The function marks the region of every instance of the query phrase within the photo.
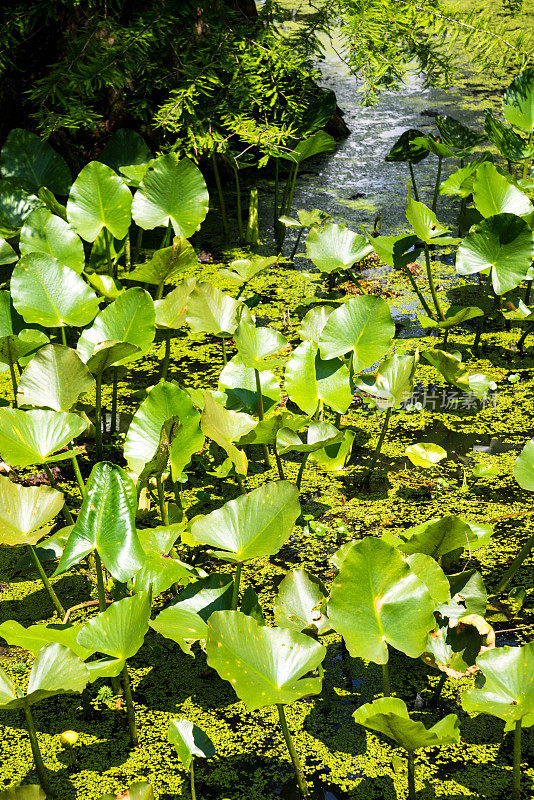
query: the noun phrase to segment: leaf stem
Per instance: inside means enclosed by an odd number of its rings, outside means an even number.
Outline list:
[[[110,433],[115,433],[117,429],[117,411],[118,389],[118,367],[113,365],[112,370],[112,406],[111,410]]]
[[[30,552],[32,560],[37,570],[45,588],[47,591],[58,614],[61,620],[65,617],[65,611],[54,590],[36,553],[34,546],[29,545]]]
[[[138,262],[141,251],[142,246],[143,232],[143,228],[138,228],[133,258],[133,264],[134,268]]]
[[[434,282],[430,259],[430,253],[428,244],[424,243],[425,258],[427,277],[431,294],[436,311],[440,320],[444,320],[444,315],[439,301]]]
[[[25,703],[23,707],[25,715],[27,728],[30,740],[31,748],[35,766],[41,786],[48,797],[53,795],[48,772],[44,764],[38,742],[37,735],[33,718],[29,704]]]
[[[414,195],[414,200],[419,201],[418,189],[416,184],[415,175],[412,162],[408,161],[408,164],[411,178]]]
[[[113,266],[111,252],[111,245],[109,233],[106,227],[103,228],[104,236],[106,253],[108,265],[108,274],[112,277],[117,278],[116,270]]]
[[[238,226],[239,238],[239,242],[243,244],[244,237],[242,211],[241,191],[238,167],[234,160],[232,163],[234,172],[236,195],[237,220]]]
[[[170,362],[171,354],[171,330],[169,329],[164,331],[165,341],[165,350],[164,357],[161,364],[161,369],[159,381],[160,382],[166,381]]]
[[[408,751],[408,800],[416,800],[415,775],[415,770],[414,751]]]
[[[534,533],[527,540],[503,576],[495,591],[495,595],[502,593],[509,584],[526,558],[527,558],[534,546]]]
[[[274,197],[273,232],[277,237],[278,229],[280,224],[278,220],[279,216],[279,159],[275,157],[275,174],[274,193]]]
[[[443,158],[440,156],[438,156],[438,166],[435,186],[432,207],[433,212],[436,213],[439,193],[440,179],[441,181],[442,164]]]
[[[513,779],[512,796],[513,800],[520,800],[521,790],[521,742],[522,720],[520,719],[516,721],[514,733],[513,756]]]
[[[276,442],[273,446],[273,451],[275,458],[279,476],[280,480],[285,480],[285,478],[282,461],[276,447]]]
[[[85,495],[85,484],[82,477],[76,453],[73,450],[72,444],[70,442],[67,446],[68,449],[72,451],[72,455],[71,460],[76,478],[81,493],[82,499]]]
[[[194,769],[194,756],[191,757],[190,770],[190,778],[191,794],[192,800],[196,800],[195,782]]]
[[[10,371],[13,393],[13,407],[17,409],[17,399],[18,387],[17,378],[16,374],[14,361],[12,355],[11,344],[9,338],[10,337],[6,337],[7,347],[7,352]]]
[[[121,674],[124,698],[126,704],[129,734],[132,747],[138,747],[138,735],[135,716],[135,711],[132,698],[131,687],[127,665],[126,662]]]
[[[96,387],[95,410],[95,435],[96,453],[97,461],[102,460],[103,453],[102,448],[102,419],[101,396],[101,391],[102,373],[96,374]]]
[[[236,571],[234,579],[232,598],[232,610],[237,610],[239,598],[239,594],[241,578],[242,568],[243,565],[242,562],[237,562],[236,567]]]
[[[309,453],[304,453],[299,469],[296,482],[296,488],[300,491],[303,476],[306,466],[307,461],[309,457]]]
[[[66,335],[65,326],[61,326],[60,328],[62,343],[65,346],[67,346]]]
[[[441,695],[441,692],[447,680],[447,673],[442,673],[438,682],[431,697],[429,705],[434,706],[438,703],[438,701]]]
[[[169,525],[168,507],[165,500],[165,496],[162,478],[160,474],[156,476],[156,482],[158,499],[160,514],[163,525]]]
[[[61,514],[67,523],[67,525],[74,525],[74,520],[70,511],[65,502],[61,510]],[[43,463],[43,467],[46,474],[48,478],[50,484],[53,488],[57,489],[57,483],[54,478],[53,474],[47,463]]]
[[[402,269],[408,278],[411,285],[419,299],[424,309],[428,316],[432,319],[434,318],[434,313],[427,302],[418,286],[413,275],[407,266]]]
[[[106,611],[107,606],[104,582],[104,577],[102,563],[98,551],[94,550],[95,564],[95,569],[97,581],[99,608],[100,613]]]
[[[376,466],[383,444],[386,434],[392,410],[391,406],[386,411],[377,446],[373,455],[372,462],[365,475],[365,481],[368,482]]]
[[[301,228],[298,234],[293,248],[289,259],[293,261],[297,250],[303,233],[304,228]]]
[[[225,238],[227,238],[229,233],[228,223],[226,210],[226,206],[224,198],[216,156],[215,152],[212,152],[211,157],[214,175],[218,194],[221,217],[222,224]]]
[[[293,766],[298,786],[303,797],[307,798],[309,793],[306,781],[295,746],[294,742],[288,727],[283,704],[277,704],[279,719],[282,730],[291,759]]]
[[[259,370],[255,369],[255,376],[257,399],[257,411],[259,420],[262,421],[264,417],[263,399],[261,385],[260,375]],[[262,447],[264,455],[264,459],[265,467],[269,469],[271,465],[268,448],[266,444],[263,444]]]

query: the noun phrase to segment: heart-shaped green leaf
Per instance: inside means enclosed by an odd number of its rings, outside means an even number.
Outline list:
[[[322,331],[331,313],[335,310],[333,306],[319,305],[312,308],[308,311],[302,320],[299,330],[299,336],[304,341],[311,341],[318,342]]]
[[[444,143],[461,150],[473,148],[480,144],[486,140],[486,136],[475,132],[451,116],[447,115],[442,116],[438,115],[435,119],[436,125],[441,135],[441,138]]]
[[[449,232],[449,228],[441,224],[438,220],[435,213],[421,202],[412,199],[409,188],[406,212],[406,216],[416,235],[424,242],[428,244],[433,243],[436,238],[440,237]]]
[[[158,528],[138,530],[138,535],[145,554],[145,561],[143,567],[134,575],[133,586],[135,592],[143,591],[147,592],[151,590],[154,598],[168,589],[174,584],[180,584],[187,585],[199,575],[195,569],[173,557],[168,557],[164,548],[162,551]],[[172,545],[173,540],[178,536],[180,531],[176,530],[175,534],[171,534],[169,549]],[[165,527],[161,529],[161,535],[165,536],[169,529]]]
[[[108,140],[98,159],[116,172],[123,166],[140,165],[150,160],[151,156],[150,150],[144,139],[134,130],[121,128],[114,131]]]
[[[534,641],[520,647],[499,647],[484,653],[475,660],[485,678],[485,682],[482,688],[472,688],[462,694],[462,706],[464,710],[473,713],[483,713],[495,716],[505,721],[505,731],[513,730],[516,722],[521,720],[523,727],[534,725]]]
[[[438,669],[453,678],[461,678],[478,672],[479,668],[476,664],[476,660],[479,655],[495,646],[495,635],[493,629],[482,617],[475,615],[470,615],[453,620],[438,618],[436,628],[429,635],[425,652],[422,656],[422,660],[427,664]]]
[[[77,637],[82,625],[58,624],[35,624],[25,628],[16,621],[10,620],[0,624],[0,635],[11,645],[23,648],[36,655],[45,646],[51,643],[56,643],[68,648],[83,660],[91,656],[96,650],[80,646],[77,641]]]
[[[149,623],[151,627],[165,637],[175,641],[186,654],[192,655],[191,644],[195,641],[205,640],[207,636],[207,622],[213,611],[227,610],[231,608],[233,589],[233,582],[228,575],[215,574],[194,582],[185,587],[176,600],[159,613],[157,617]]]
[[[191,277],[186,279],[161,300],[156,300],[154,304],[155,308],[155,322],[157,328],[177,329],[186,323],[186,313],[188,298],[195,288],[197,277]]]
[[[286,574],[278,588],[278,594],[274,602],[274,616],[276,625],[298,631],[310,630],[320,635],[327,633],[331,631],[330,623],[326,614],[326,605],[327,591],[320,580],[304,569],[296,569]]]
[[[191,244],[184,237],[175,237],[172,246],[164,248],[155,252],[150,260],[139,266],[128,275],[128,279],[155,285],[161,285],[183,272],[197,263],[197,256]]]
[[[78,634],[77,640],[79,645],[93,652],[98,652],[117,660],[114,664],[110,665],[108,675],[117,675],[121,672],[127,659],[135,655],[142,645],[147,631],[151,605],[151,597],[150,592],[140,592],[134,595],[112,603],[107,609],[85,623]]]
[[[88,554],[96,550],[109,572],[119,581],[126,582],[144,565],[144,552],[140,544],[135,527],[135,518],[137,507],[137,494],[135,485],[132,480],[120,467],[107,462],[100,462],[93,468],[86,485],[86,493],[76,522],[68,540],[58,566],[54,574],[58,575],[66,571]]]
[[[81,693],[89,681],[89,673],[84,663],[68,648],[60,644],[53,643],[42,648],[37,655],[31,670],[26,695],[11,682],[4,671],[0,668],[0,709],[17,709],[37,703],[48,697],[76,692]]]
[[[232,269],[221,269],[220,274],[237,286],[245,284],[277,262],[277,257],[261,257],[257,256],[252,259],[240,259],[232,261],[229,265]]]
[[[531,158],[534,154],[534,145],[528,142],[511,128],[507,127],[499,120],[494,117],[490,112],[486,112],[485,125],[486,132],[491,142],[495,144],[505,158],[516,162]]]
[[[531,134],[534,130],[534,67],[527,67],[516,77],[505,91],[503,97],[503,113],[508,123],[521,130]]]
[[[524,280],[534,258],[534,245],[532,232],[524,220],[514,214],[502,213],[487,218],[481,223],[473,227],[458,249],[456,268],[460,275],[474,274],[490,268],[493,287],[496,293],[500,295],[512,290]]]
[[[359,372],[373,365],[386,353],[394,336],[395,328],[388,303],[383,299],[366,295],[357,297],[349,300],[334,311],[329,317],[322,331],[319,341],[321,357],[326,360],[345,355],[352,350],[354,372]]]
[[[324,447],[312,451],[309,458],[322,469],[329,471],[342,471],[346,466],[352,449],[355,433],[345,428],[341,433],[341,440],[333,442],[326,443]],[[311,426],[308,432],[308,441],[312,443],[317,430]]]
[[[403,132],[395,143],[385,158],[386,162],[410,162],[414,164],[419,162],[428,156],[428,149],[420,145],[414,144],[413,140],[424,135],[422,132],[416,129],[409,129]]]
[[[304,444],[296,432],[290,429],[285,428],[281,428],[277,435],[276,446],[279,454],[284,454],[291,451],[306,453],[310,453],[319,450],[328,445],[335,444],[341,441],[343,434],[333,424],[322,421],[314,421],[309,426],[307,432],[307,440]]]
[[[336,270],[348,269],[371,253],[373,249],[364,236],[353,232],[342,225],[327,223],[321,228],[312,228],[307,236],[306,243],[307,255],[322,272],[330,273]]]
[[[105,342],[125,342],[134,345],[139,349],[129,356],[121,358],[120,363],[126,363],[136,360],[148,352],[155,336],[155,316],[154,303],[150,294],[141,288],[137,287],[129,289],[118,297],[114,302],[110,304],[96,317],[92,326],[83,331],[78,342],[77,350],[83,362],[88,363],[96,348]]]
[[[254,429],[259,423],[250,415],[225,409],[214,397],[211,392],[204,392],[204,406],[201,417],[201,428],[205,436],[214,441],[225,450],[235,467],[236,471],[243,475],[247,473],[248,462],[245,453],[233,444]]]
[[[205,732],[196,725],[185,719],[172,719],[169,725],[168,734],[169,742],[173,745],[180,760],[186,769],[190,768],[193,757],[209,758],[215,755],[216,751],[212,742]]]
[[[428,632],[434,628],[434,602],[426,586],[415,574],[398,551],[381,540],[368,537],[360,541],[354,542],[344,555],[339,572],[334,580],[328,605],[328,614],[332,627],[343,636],[350,654],[383,664],[388,661],[388,643],[415,659],[424,651]]]
[[[160,443],[162,427],[168,420],[172,420],[173,429],[171,440],[170,456],[174,481],[177,479],[190,460],[192,455],[200,450],[204,442],[204,437],[200,430],[200,414],[194,406],[188,394],[179,388],[178,384],[171,382],[162,382],[153,388],[134,415],[127,434],[124,446],[124,455],[130,468],[136,475],[140,475],[148,462],[153,458]]]
[[[189,297],[187,305],[186,319],[194,334],[202,332],[220,336],[231,336],[238,326],[237,312],[240,306],[238,302],[209,283],[203,283],[196,286]]]
[[[520,487],[529,491],[534,491],[534,439],[531,439],[524,447],[514,464],[513,473],[515,479]]]
[[[67,326],[82,327],[92,321],[98,312],[98,300],[95,294],[78,274],[52,256],[34,252],[23,255],[14,269],[11,280],[11,289],[14,306],[27,323],[36,323],[45,327],[60,327]]]
[[[85,166],[78,175],[71,188],[67,204],[67,213],[70,224],[85,241],[94,242],[100,232],[104,229],[117,239],[121,240],[127,235],[131,220],[132,195],[125,181],[108,166],[97,161],[92,161]]]
[[[20,230],[25,220],[34,209],[42,205],[41,201],[34,195],[29,194],[17,185],[13,180],[0,179],[0,235],[10,238],[16,235]]]
[[[448,456],[445,449],[438,445],[433,443],[418,443],[406,447],[405,452],[412,464],[419,467],[426,468],[431,468]]]
[[[534,208],[528,197],[503,175],[497,169],[493,164],[486,162],[478,167],[473,185],[473,201],[476,208],[485,218],[502,213],[514,214],[518,216],[524,216],[533,212]]]
[[[303,677],[320,665],[326,655],[326,649],[308,636],[288,629],[272,628],[260,625],[252,618],[239,611],[216,611],[209,617],[206,647],[208,665],[214,668],[222,678],[230,682],[236,693],[250,711],[273,704],[289,704],[303,697],[320,693],[322,680],[318,677]]]
[[[174,154],[167,154],[156,159],[142,180],[140,188],[135,194],[132,209],[133,218],[138,226],[146,230],[171,224],[176,236],[188,237],[198,230],[208,211],[209,197],[205,181],[200,170],[187,157],[178,162]]]
[[[352,394],[349,369],[342,361],[336,358],[324,360],[320,357],[318,345],[313,341],[309,340],[304,342],[295,349],[287,363],[285,372],[286,390],[290,398],[294,402],[306,413],[310,415],[314,414],[320,400],[338,413],[345,413],[352,402]]]
[[[18,387],[18,393],[17,398],[19,406],[33,406],[49,408],[58,411],[68,411],[82,394],[92,390],[95,384],[94,379],[75,351],[65,346],[56,344],[48,344],[41,348],[23,371]]]
[[[287,339],[277,331],[271,328],[263,327],[257,327],[242,320],[235,332],[234,339],[241,360],[247,367],[258,370],[268,369],[271,365],[265,362],[265,359],[274,354],[287,345]]]
[[[228,398],[226,405],[229,409],[258,415],[258,404],[255,369],[244,366],[240,356],[236,356],[226,364],[221,373],[219,379],[219,389],[225,392]],[[280,385],[273,372],[263,369],[259,375],[263,404],[263,408],[265,413],[280,401],[281,395]]]
[[[467,521],[458,516],[448,514],[441,518],[429,520],[419,525],[403,531],[398,537],[394,537],[390,534],[385,534],[383,538],[407,555],[414,553],[425,553],[437,559],[446,554],[461,548],[472,552],[488,543],[493,533],[493,526]]]
[[[0,167],[3,177],[12,179],[26,190],[36,192],[42,187],[47,187],[51,192],[61,195],[67,195],[71,182],[71,176],[66,161],[48,143],[32,132],[18,128],[10,131],[2,148],[0,159]]]
[[[6,546],[15,546],[23,544],[29,544],[34,545],[53,528],[53,520],[63,506],[64,498],[62,493],[46,485],[25,487],[14,483],[7,477],[0,476],[0,544]]]
[[[394,740],[403,748],[410,752],[423,748],[445,745],[459,744],[460,739],[460,728],[457,714],[450,714],[428,729],[421,722],[410,719],[405,703],[401,699],[392,697],[384,697],[362,706],[356,710],[353,715],[356,722],[370,729],[386,735]]]
[[[76,415],[66,412],[43,410],[23,410],[7,408],[0,408],[0,452],[4,460],[12,466],[23,467],[62,460],[71,457],[70,451],[55,453],[68,444],[86,428],[85,422]]]
[[[70,225],[60,217],[53,214],[45,208],[36,208],[25,220],[20,235],[20,248],[21,254],[36,252],[44,253],[53,257],[63,265],[69,267],[79,274],[83,271],[85,263],[85,255],[82,241]]]
[[[473,569],[446,576],[449,580],[451,600],[436,609],[441,615],[450,619],[457,619],[469,615],[486,616],[487,594],[481,575]]]
[[[418,353],[412,356],[395,354],[383,360],[380,364],[378,371],[372,375],[361,375],[356,383],[356,387],[375,400],[377,407],[383,409],[400,407],[401,403],[411,397],[413,390],[413,381],[415,372],[419,359]]]
[[[46,796],[44,791],[41,786],[31,784],[15,786],[0,792],[0,800],[46,800]]]
[[[227,502],[220,508],[193,522],[191,529],[191,540],[197,543],[219,548],[213,555],[233,562],[242,562],[276,553],[289,537],[300,512],[297,488],[286,480],[266,483],[249,493]]]

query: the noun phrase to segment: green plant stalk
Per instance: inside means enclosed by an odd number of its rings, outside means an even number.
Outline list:
[[[258,208],[258,187],[251,188],[249,206],[249,214],[246,233],[245,236],[245,242],[253,247],[257,246],[259,243],[259,231]]]
[[[65,346],[67,346],[66,335],[65,326],[61,326],[60,330],[62,343]]]
[[[190,780],[191,794],[192,800],[196,800],[195,782],[194,771],[194,758],[192,755],[191,759],[190,768]]]
[[[161,364],[161,368],[159,381],[162,382],[166,380],[167,378],[171,355],[171,329],[166,329],[164,333],[165,339],[165,350],[164,357]]]
[[[261,422],[264,418],[263,400],[260,377],[259,370],[255,369],[255,376],[257,399],[257,405],[258,417]],[[264,461],[266,468],[270,468],[271,465],[268,448],[266,444],[263,444],[262,447],[264,455]]]
[[[532,333],[534,330],[534,326],[532,325],[528,325],[525,330],[521,335],[518,341],[517,346],[518,350],[521,352],[525,341],[528,335]]]
[[[444,320],[444,315],[437,294],[434,282],[430,259],[430,253],[428,245],[424,243],[425,258],[427,277],[431,294],[436,311],[440,320]]]
[[[280,224],[278,220],[279,216],[279,159],[275,159],[275,172],[274,195],[274,202],[273,225],[273,234],[277,237],[278,233],[278,229]]]
[[[65,617],[65,611],[54,590],[37,555],[34,546],[29,545],[30,553],[33,562],[37,570],[45,588],[46,589],[61,620]]]
[[[526,284],[525,297],[524,301],[526,306],[528,304],[530,300],[530,296],[532,288],[532,280],[528,280]]]
[[[441,695],[441,692],[447,680],[447,676],[446,673],[442,673],[438,682],[435,688],[429,703],[432,706],[436,705]]]
[[[419,299],[425,311],[429,318],[434,319],[434,313],[431,309],[418,286],[413,275],[408,267],[404,267],[403,271],[408,278],[411,285]]]
[[[522,178],[525,179],[528,177],[529,167],[529,160],[525,160],[525,162],[523,166]],[[528,137],[528,145],[531,146],[533,142],[534,137],[534,133],[531,132]],[[530,162],[531,165],[534,162]]]
[[[82,499],[85,495],[85,484],[83,480],[77,458],[76,453],[73,452],[71,460],[76,478],[81,493]],[[73,450],[72,444],[70,442],[67,446],[67,449]]]
[[[17,399],[18,387],[17,378],[14,361],[12,357],[11,345],[8,337],[7,340],[7,352],[10,371],[13,394],[13,407],[17,409]]]
[[[160,249],[164,249],[170,245],[173,228],[172,227],[172,223],[169,221],[164,233],[162,240]]]
[[[409,800],[416,800],[415,775],[415,770],[414,751],[408,751],[408,796]]]
[[[506,571],[495,590],[495,594],[501,594],[507,587],[519,569],[534,547],[534,533],[527,540],[510,566]]]
[[[432,209],[435,214],[437,210],[437,205],[439,193],[439,188],[441,179],[442,165],[443,158],[438,155],[438,166],[435,186],[432,205]]]
[[[117,429],[117,404],[118,396],[117,398],[118,390],[118,367],[113,365],[112,372],[112,404],[111,413],[110,430],[110,434],[115,433]]]
[[[102,460],[103,451],[102,450],[102,420],[101,397],[101,393],[102,373],[96,375],[96,386],[95,409],[95,435],[96,453],[97,461]]]
[[[275,444],[273,446],[273,451],[279,475],[280,480],[285,480],[285,478],[282,461]]]
[[[33,758],[40,784],[47,796],[52,797],[53,795],[48,772],[44,764],[38,742],[33,716],[31,712],[30,705],[25,703],[23,707],[28,731]]]
[[[239,241],[242,245],[244,239],[244,235],[242,213],[242,209],[241,188],[240,184],[238,167],[236,165],[234,161],[232,163],[234,171],[236,194],[236,205],[238,229]]]
[[[111,252],[111,243],[109,233],[106,227],[103,227],[104,235],[106,254],[108,265],[108,274],[116,279],[117,276],[117,269],[113,267]]]
[[[419,202],[419,196],[414,172],[413,165],[409,160],[408,163],[411,179],[414,195],[414,199]]]
[[[237,562],[236,566],[236,570],[234,579],[232,597],[232,610],[237,610],[239,598],[239,594],[241,578],[242,568],[243,565],[242,562]]]
[[[135,711],[132,698],[131,687],[127,665],[126,662],[121,674],[124,699],[126,704],[128,725],[130,740],[132,747],[138,747],[138,735],[135,716]]]
[[[367,294],[366,290],[363,287],[360,282],[358,278],[355,274],[353,270],[349,269],[346,270],[346,271],[350,278],[353,282],[360,290],[362,294]]]
[[[227,238],[229,234],[228,222],[224,197],[215,153],[213,152],[211,156],[212,163],[218,196],[222,223],[225,237]]]
[[[102,612],[106,611],[107,607],[106,597],[105,592],[104,577],[102,563],[98,553],[95,549],[94,553],[95,569],[97,581],[99,611]]]
[[[513,800],[520,800],[521,792],[521,742],[522,720],[520,719],[516,721],[514,733],[513,754],[513,779],[512,796]]]
[[[304,228],[301,228],[298,234],[293,248],[290,256],[290,260],[293,260],[295,256],[297,250],[304,230]]]
[[[162,479],[161,474],[156,476],[156,482],[158,499],[160,514],[163,525],[169,525],[168,507],[165,498],[163,483]]]
[[[131,246],[130,235],[128,231],[125,242],[125,267],[128,272],[132,270],[132,259]]]
[[[134,267],[138,262],[142,246],[143,232],[143,228],[138,228],[135,246],[134,250],[133,263]]]
[[[280,216],[288,214],[288,202],[291,190],[291,186],[294,167],[295,166],[291,165],[285,185],[280,208]],[[283,245],[287,231],[284,225],[278,222],[276,241],[276,248],[279,252]]]
[[[299,167],[298,162],[294,166],[293,171],[290,188],[290,193],[287,202],[287,208],[285,212],[288,216],[291,212],[293,202],[293,198],[295,189],[297,176]]]
[[[304,453],[303,456],[302,461],[300,465],[296,481],[296,488],[300,491],[303,476],[309,456],[309,453]]]
[[[382,673],[383,695],[385,698],[391,696],[391,687],[389,675],[389,665],[387,661],[386,663],[382,664]]]
[[[376,466],[378,459],[380,455],[383,444],[386,434],[392,410],[391,407],[387,409],[382,427],[376,449],[375,450],[371,464],[366,474],[366,480],[369,480]]]
[[[291,759],[293,766],[298,786],[301,793],[304,798],[308,797],[309,793],[306,781],[295,746],[294,742],[288,727],[283,704],[277,704],[279,719],[282,730]]]
[[[67,523],[67,525],[74,525],[74,520],[70,511],[65,502],[61,510],[61,514]],[[52,472],[47,463],[43,463],[43,468],[48,478],[50,484],[53,488],[57,489],[57,483],[54,478],[54,477]]]

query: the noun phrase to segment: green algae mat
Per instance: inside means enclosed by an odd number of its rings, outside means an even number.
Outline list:
[[[281,254],[260,256],[252,249],[216,251],[196,232],[208,213],[208,190],[198,166],[169,154],[148,161],[133,132],[122,132],[143,163],[89,164],[73,179],[60,155],[25,131],[11,131],[0,157],[0,259],[4,269],[0,303],[0,362],[3,367],[0,413],[0,798],[201,798],[222,800],[288,798],[517,798],[531,796],[533,784],[534,662],[534,533],[532,529],[534,366],[531,284],[534,274],[532,147],[534,72],[525,69],[504,92],[503,120],[488,112],[484,133],[471,131],[451,117],[437,117],[435,135],[404,132],[387,158],[404,164],[412,185],[407,197],[406,229],[395,236],[349,230],[315,208],[292,212],[290,199],[301,159],[332,146],[323,133],[299,143],[290,162],[273,233]],[[436,160],[436,184],[428,199],[420,194],[414,164],[425,157]],[[439,216],[441,195],[454,197],[459,217],[449,226]],[[443,160],[456,164],[452,176],[440,181]],[[307,272],[295,266],[298,247],[305,251]],[[284,246],[287,229],[299,237]]]

